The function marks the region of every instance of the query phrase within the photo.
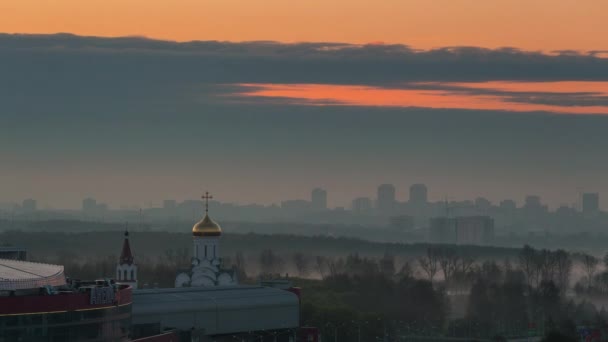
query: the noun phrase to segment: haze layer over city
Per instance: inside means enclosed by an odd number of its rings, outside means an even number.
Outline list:
[[[279,1],[111,0],[0,1],[0,341],[286,341],[608,341],[608,29],[608,3],[602,1],[340,0]]]

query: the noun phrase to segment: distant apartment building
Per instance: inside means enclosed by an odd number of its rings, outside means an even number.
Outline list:
[[[432,243],[438,243],[468,245],[483,245],[490,244],[494,238],[494,220],[487,216],[464,216],[455,218],[443,217],[438,217],[430,219],[429,238]]]
[[[548,213],[548,207],[542,204],[540,196],[532,195],[528,195],[525,199],[523,209],[525,214],[530,218],[539,217],[544,214]]]
[[[507,211],[512,212],[516,210],[516,203],[514,200],[510,200],[508,199],[506,200],[502,200],[499,205],[499,208],[503,211]]]
[[[396,207],[396,193],[395,186],[391,184],[383,184],[378,187],[377,192],[377,209],[379,214],[384,215],[390,215],[395,211]]]
[[[87,198],[82,201],[82,211],[87,212],[94,212],[97,208],[97,202],[95,199],[91,198]]]
[[[177,206],[176,200],[164,200],[163,203],[163,209],[168,210],[174,210],[178,207]]]
[[[361,197],[354,199],[352,202],[352,209],[353,213],[358,214],[369,214],[371,211],[373,206],[372,205],[372,201],[370,198],[366,197]]]
[[[415,221],[413,216],[407,215],[400,215],[396,216],[391,216],[389,219],[389,226],[392,228],[404,231],[408,231],[413,229],[415,225]]]
[[[323,189],[319,188],[316,188],[312,190],[311,195],[311,208],[316,211],[320,211],[328,209],[327,208],[327,191]]]
[[[29,212],[33,212],[37,210],[37,201],[33,199],[27,199],[22,202],[22,210],[27,213]]]
[[[455,218],[441,217],[430,218],[429,233],[429,240],[434,243],[451,244],[456,244],[456,222]]]
[[[299,212],[303,212],[309,210],[311,206],[311,202],[304,200],[287,200],[281,202],[281,208],[285,211],[295,213]]]
[[[597,215],[599,212],[599,194],[597,193],[584,193],[582,196],[582,211],[584,216],[588,217]]]
[[[410,186],[409,193],[409,203],[415,205],[422,205],[427,204],[428,200],[428,190],[425,184],[414,184]]]

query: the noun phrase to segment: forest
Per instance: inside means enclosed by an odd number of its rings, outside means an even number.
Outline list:
[[[420,337],[470,337],[499,340],[513,337],[536,336],[560,336],[566,340],[575,340],[582,333],[607,334],[608,315],[602,306],[608,297],[608,258],[560,250],[538,249],[528,246],[514,248],[420,244],[380,243],[355,239],[319,236],[269,235],[251,234],[225,234],[222,238],[223,265],[237,268],[240,282],[254,284],[266,279],[289,278],[295,286],[302,288],[302,321],[304,325],[320,327],[326,339],[353,340],[370,340],[384,338],[391,340]],[[62,264],[69,277],[88,279],[114,276],[116,264],[124,237],[121,231],[61,232],[26,232],[13,230],[0,233],[1,244],[27,247],[30,260]],[[191,255],[191,234],[135,231],[129,235],[138,268],[140,287],[173,287],[177,270],[189,268]]]

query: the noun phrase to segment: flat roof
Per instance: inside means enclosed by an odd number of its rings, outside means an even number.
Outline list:
[[[262,330],[284,329],[297,327],[299,323],[299,299],[297,295],[291,292],[275,288],[251,285],[235,285],[231,286],[169,288],[161,289],[145,289],[133,291],[133,306],[132,310],[134,324],[155,323],[161,323],[161,327],[184,329],[204,329],[206,333],[210,335]]]

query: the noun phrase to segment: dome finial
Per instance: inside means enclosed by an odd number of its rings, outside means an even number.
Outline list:
[[[208,191],[205,192],[205,195],[201,196],[201,198],[205,200],[205,213],[208,214],[208,209],[209,199],[213,199],[213,196],[210,195]]]

